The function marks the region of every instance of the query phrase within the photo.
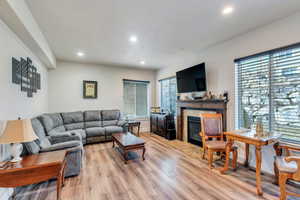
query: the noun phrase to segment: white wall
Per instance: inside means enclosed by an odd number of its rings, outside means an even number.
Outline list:
[[[49,112],[65,112],[81,110],[98,109],[118,109],[123,110],[123,84],[122,80],[125,79],[139,80],[150,81],[149,91],[150,93],[150,106],[155,105],[156,97],[155,92],[156,86],[155,82],[156,72],[152,70],[145,70],[121,67],[86,64],[59,61],[57,63],[57,69],[49,71]],[[82,90],[83,80],[92,80],[98,82],[98,98],[94,100],[92,99],[83,99],[83,94]]]
[[[176,66],[172,66],[158,71],[157,76],[157,80],[170,76],[174,76],[176,71],[204,62],[206,63],[208,90],[218,94],[225,90],[229,91],[229,95],[230,101],[228,105],[228,115],[227,113],[228,121],[228,130],[234,129],[235,93],[235,86],[234,82],[235,76],[235,72],[234,59],[237,58],[284,46],[291,44],[300,42],[300,28],[299,24],[300,18],[300,13],[298,13],[289,17],[257,29],[224,42],[213,46],[198,53],[198,56],[190,59],[191,60],[184,60]],[[269,147],[264,149],[263,166],[264,171],[272,172],[273,167],[272,160],[274,153],[271,147]],[[159,84],[157,84],[157,102],[159,102]],[[251,156],[252,166],[254,163],[255,156]],[[243,152],[240,152],[240,160],[243,160]]]
[[[18,35],[18,36],[37,57],[43,62],[47,65],[47,67],[55,68],[56,64],[56,59],[51,49],[50,48],[48,43],[35,20],[30,11],[25,0],[2,0],[0,7],[0,17],[8,26],[12,31]]]
[[[0,120],[6,120],[17,119],[18,117],[25,118],[30,118],[44,112],[48,111],[47,81],[48,77],[48,73],[46,67],[36,58],[13,32],[0,20],[0,88],[0,92],[1,96],[0,101]],[[28,98],[26,92],[21,92],[20,85],[12,84],[12,65],[11,61],[12,57],[18,58],[22,57],[25,58],[30,57],[32,60],[35,67],[36,65],[38,73],[41,73],[41,85],[42,89],[36,93],[35,93],[33,98]],[[5,159],[9,156],[8,145],[0,145],[0,161]],[[8,194],[6,189],[0,189],[0,199],[6,199]]]

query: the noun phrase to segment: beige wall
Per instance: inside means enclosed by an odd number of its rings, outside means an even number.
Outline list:
[[[66,112],[79,110],[102,109],[118,109],[123,110],[123,79],[141,80],[150,81],[149,92],[150,96],[149,101],[150,106],[155,105],[156,95],[155,71],[121,67],[85,64],[57,61],[57,69],[49,71],[49,108],[50,112]],[[92,80],[98,82],[98,99],[83,99],[83,94],[82,90],[83,80]]]
[[[177,66],[168,67],[158,71],[157,80],[167,77],[175,75],[176,71],[204,62],[206,63],[208,90],[212,91],[215,93],[220,93],[225,90],[229,91],[229,96],[230,100],[228,106],[228,122],[227,126],[229,130],[234,128],[235,120],[234,121],[235,105],[235,72],[234,59],[241,57],[284,46],[291,44],[300,42],[300,28],[299,24],[300,18],[300,13],[299,13],[265,26],[249,32],[246,34],[238,36],[231,40],[221,43],[199,52],[198,56],[188,61],[184,60]],[[274,153],[271,147],[263,149],[264,156],[263,157],[263,168],[265,171],[272,172],[273,168],[273,158]],[[255,155],[251,153],[251,162],[254,166]],[[159,84],[157,84],[157,102],[159,102]],[[243,151],[240,151],[239,157],[242,161],[244,157]],[[243,145],[239,147],[243,150]]]
[[[0,87],[0,92],[1,96],[0,101],[0,120],[6,120],[17,119],[18,117],[25,118],[30,118],[42,113],[48,111],[48,92],[47,83],[48,73],[46,68],[36,57],[8,27],[0,20]],[[12,84],[12,65],[11,61],[12,57],[18,58],[22,57],[25,58],[29,57],[32,59],[34,66],[36,66],[39,73],[41,73],[41,83],[42,89],[34,94],[33,98],[28,98],[26,92],[21,92],[20,85]],[[5,159],[9,156],[8,145],[0,145],[0,161]],[[8,194],[6,189],[0,188],[0,199],[6,199]],[[1,121],[0,124],[1,127]]]

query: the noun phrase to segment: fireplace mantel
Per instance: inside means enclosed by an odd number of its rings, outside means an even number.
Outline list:
[[[178,140],[183,140],[183,111],[186,109],[197,110],[201,110],[214,111],[218,113],[221,113],[223,118],[223,127],[224,131],[226,130],[226,126],[227,106],[227,101],[223,100],[177,100],[177,131],[176,136]]]

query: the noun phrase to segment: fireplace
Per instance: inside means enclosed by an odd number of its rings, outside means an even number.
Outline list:
[[[187,118],[188,116],[192,116],[199,117],[199,113],[195,116],[194,114],[190,115],[185,115],[184,117],[184,113],[192,111],[196,111],[220,113],[222,114],[223,124],[223,130],[226,131],[227,101],[225,100],[177,100],[177,122],[176,124],[177,128],[176,133],[176,138],[179,140],[188,142],[188,127]]]
[[[188,131],[188,142],[202,147],[202,140],[200,135],[199,134],[201,130],[201,122],[200,117],[189,116],[187,117]]]

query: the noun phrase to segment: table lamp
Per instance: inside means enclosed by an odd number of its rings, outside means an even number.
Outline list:
[[[17,162],[23,160],[20,156],[22,152],[23,147],[21,143],[26,142],[30,142],[35,140],[38,139],[32,127],[31,120],[29,119],[25,119],[23,120],[10,120],[3,123],[3,126],[1,130],[0,128],[0,144],[12,144],[11,153],[13,157],[13,159],[9,161],[12,162]]]

